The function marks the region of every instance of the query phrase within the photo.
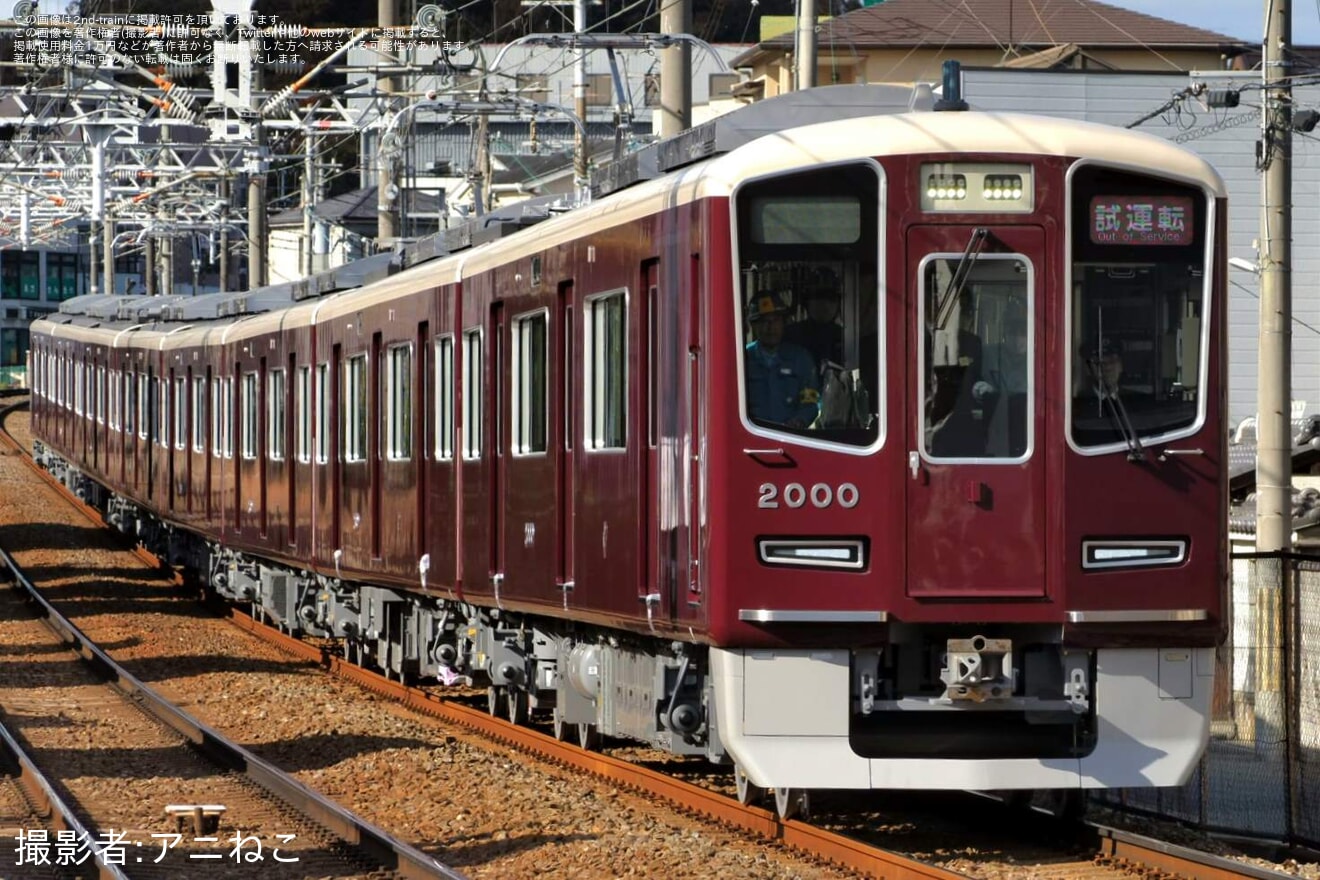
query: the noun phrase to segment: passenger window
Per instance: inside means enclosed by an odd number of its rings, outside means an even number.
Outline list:
[[[206,399],[206,380],[202,377],[194,377],[193,382],[192,444],[194,452],[203,453],[205,449],[206,418],[207,414]]]
[[[234,448],[234,420],[235,416],[234,401],[234,381],[232,377],[226,377],[223,381],[223,407],[222,422],[223,430],[222,434],[224,457],[232,460]]]
[[[139,439],[147,440],[150,427],[151,387],[151,379],[147,373],[139,373],[137,401],[137,416]]]
[[[547,313],[539,313],[514,319],[514,381],[513,412],[514,454],[528,454],[544,452],[547,447],[547,403],[548,389],[546,368],[547,364],[546,337]]]
[[[323,465],[329,461],[330,451],[330,413],[328,401],[329,397],[329,377],[330,369],[328,363],[317,364],[315,389],[316,399],[317,426],[316,431],[316,461]]]
[[[156,392],[155,397],[157,406],[155,424],[156,435],[154,439],[157,445],[168,448],[169,444],[168,434],[170,424],[169,417],[170,387],[168,378],[155,379]]]
[[[453,435],[454,403],[453,368],[453,336],[443,336],[436,341],[435,372],[435,456],[436,460],[452,460],[454,442]]]
[[[183,450],[187,448],[188,429],[186,404],[187,400],[187,393],[186,378],[180,377],[175,379],[174,392],[174,445],[177,450]]]
[[[411,345],[399,345],[387,349],[386,399],[387,403],[386,424],[387,430],[386,445],[387,459],[397,461],[409,460],[412,456],[412,394]]]
[[[240,392],[241,418],[241,454],[243,459],[249,460],[257,458],[259,435],[259,389],[258,374],[254,372],[243,374]]]
[[[463,410],[464,419],[463,434],[463,458],[470,460],[480,459],[482,452],[483,433],[482,416],[482,393],[483,383],[482,336],[480,330],[464,331],[463,338],[464,399]]]
[[[345,362],[343,397],[341,404],[343,415],[343,461],[348,462],[365,461],[367,456],[367,413],[368,399],[367,376],[367,355],[352,356]]]
[[[219,458],[224,454],[223,437],[223,417],[225,410],[223,396],[222,379],[214,378],[212,384],[212,397],[216,411],[212,415],[211,427],[212,439],[212,456]]]
[[[285,421],[286,405],[285,370],[272,370],[267,376],[267,439],[268,457],[274,461],[282,461],[285,456]]]
[[[296,399],[295,403],[297,424],[296,433],[296,448],[295,453],[299,462],[306,463],[310,461],[312,428],[311,399],[310,383],[311,379],[310,366],[298,366],[297,374]]]
[[[628,384],[627,361],[627,307],[626,290],[587,298],[585,306],[584,392],[582,398],[585,402],[585,441],[588,449],[624,449],[627,444],[627,392]]]

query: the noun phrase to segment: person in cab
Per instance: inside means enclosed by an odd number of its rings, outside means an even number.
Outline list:
[[[790,325],[785,330],[785,342],[801,346],[812,355],[818,376],[822,374],[828,364],[839,370],[844,367],[843,328],[839,321],[841,298],[840,283],[834,272],[827,268],[820,268],[815,271],[802,295],[807,317]]]
[[[748,410],[752,421],[805,429],[817,418],[820,397],[814,359],[806,349],[784,340],[791,295],[788,291],[767,291],[756,294],[749,305],[749,322],[755,339],[745,349],[745,375]]]

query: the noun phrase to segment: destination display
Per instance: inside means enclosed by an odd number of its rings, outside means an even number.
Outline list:
[[[1179,196],[1098,196],[1091,199],[1089,212],[1090,240],[1096,244],[1141,245],[1187,245],[1193,241],[1192,198]]]

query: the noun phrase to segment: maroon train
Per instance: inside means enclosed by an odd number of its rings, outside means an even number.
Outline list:
[[[781,813],[793,813],[807,788],[1072,788],[1179,784],[1192,770],[1207,739],[1216,647],[1223,630],[1226,568],[1224,184],[1203,160],[1158,138],[1071,121],[973,112],[840,111],[838,120],[775,129],[773,100],[706,128],[651,153],[658,168],[590,204],[505,236],[479,233],[438,256],[364,262],[362,284],[345,288],[351,268],[285,287],[193,298],[80,298],[32,325],[33,423],[45,464],[156,552],[290,631],[342,638],[346,655],[399,676],[488,684],[492,712],[550,711],[559,735],[618,735],[734,763],[743,796],[772,787]]]

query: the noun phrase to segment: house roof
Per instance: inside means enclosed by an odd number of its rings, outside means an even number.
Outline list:
[[[846,13],[821,25],[820,42],[857,49],[932,47],[937,48],[1000,47],[1010,54],[1012,50],[1025,47],[1030,51],[1070,43],[1089,48],[1102,47],[1166,49],[1175,47],[1212,49],[1234,54],[1247,50],[1249,44],[1229,36],[1091,0],[888,0]],[[794,35],[791,31],[761,43],[732,61],[731,66],[746,65],[767,54],[778,54],[793,49]]]

